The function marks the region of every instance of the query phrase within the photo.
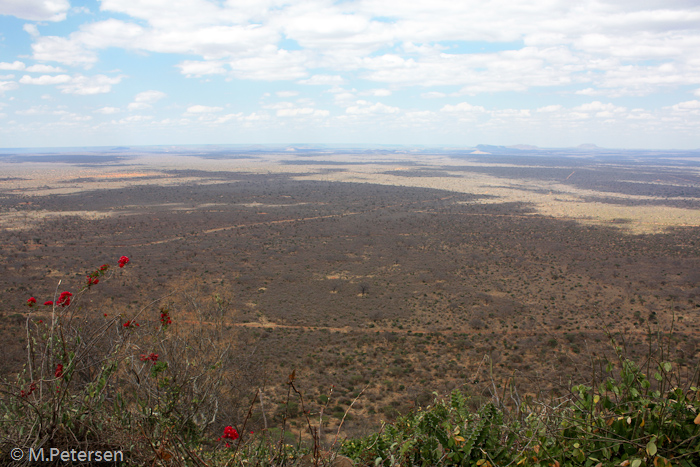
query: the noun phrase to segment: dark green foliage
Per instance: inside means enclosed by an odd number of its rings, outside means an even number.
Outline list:
[[[622,356],[618,348],[618,366],[608,362],[605,368],[606,379],[596,387],[584,385],[573,386],[569,397],[555,407],[542,401],[530,401],[517,407],[517,412],[487,401],[477,412],[469,410],[469,398],[456,389],[447,400],[436,399],[433,406],[411,413],[384,427],[379,433],[344,443],[343,453],[354,458],[362,465],[468,465],[485,466],[516,465],[537,467],[552,466],[556,467],[575,466],[598,467],[611,466],[700,467],[700,390],[697,386],[697,371],[687,387],[679,387],[679,371],[669,362],[646,363],[655,370],[651,381],[636,363]]]
[[[362,439],[349,441],[343,445],[343,453],[358,460],[361,464],[382,465],[472,465],[476,464],[481,465],[488,461],[497,462],[507,459],[512,441],[503,422],[503,413],[492,403],[485,404],[476,412],[471,412],[468,406],[469,399],[459,391],[454,391],[448,401],[436,399],[434,405],[424,410],[418,410],[398,419],[394,424],[385,426],[381,432]]]

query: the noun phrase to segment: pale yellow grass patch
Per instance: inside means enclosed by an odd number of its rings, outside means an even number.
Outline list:
[[[30,228],[41,222],[68,216],[77,216],[93,220],[109,217],[113,214],[109,212],[89,211],[64,211],[58,212],[42,210],[36,211],[18,211],[0,212],[0,225],[3,229],[12,230],[21,230]]]
[[[386,172],[386,167],[365,166],[361,168],[347,167],[349,172],[319,173],[295,177],[300,180],[318,180],[342,182],[359,182],[389,185],[439,189],[471,194],[492,196],[493,198],[479,199],[476,203],[491,203],[520,202],[527,203],[540,215],[573,220],[588,224],[599,224],[612,225],[634,234],[663,232],[668,227],[700,226],[700,211],[696,210],[654,205],[627,206],[619,204],[586,201],[586,197],[606,197],[624,200],[650,201],[658,198],[646,196],[627,195],[616,193],[606,193],[576,188],[565,184],[517,180],[495,177],[483,174],[458,172],[450,173],[456,177],[408,177],[377,172]]]
[[[232,181],[201,177],[180,177],[166,171],[171,170],[227,171],[261,174],[295,174],[294,179],[340,182],[373,183],[387,185],[438,189],[489,197],[474,201],[480,203],[522,202],[533,208],[536,214],[590,224],[612,225],[631,233],[658,233],[670,227],[700,226],[700,210],[652,205],[644,205],[644,201],[655,201],[661,198],[584,190],[563,183],[501,178],[485,174],[450,170],[450,166],[502,166],[517,167],[517,165],[456,160],[444,155],[415,155],[409,153],[383,156],[382,160],[390,162],[395,165],[378,164],[376,155],[318,154],[318,158],[342,163],[331,168],[343,171],[327,171],[328,165],[288,165],[281,162],[294,156],[287,154],[268,154],[252,159],[204,159],[192,156],[142,155],[131,165],[120,170],[111,168],[85,168],[68,164],[0,163],[0,171],[5,177],[18,179],[0,182],[0,192],[38,196],[52,194],[67,194],[93,190],[122,188],[141,185],[176,186],[227,183]],[[26,228],[36,222],[53,216],[74,215],[96,218],[110,216],[109,212],[84,211],[52,213],[46,211],[30,212],[19,211],[0,213],[1,226],[8,228]],[[449,177],[407,177],[400,174],[430,167],[448,172]],[[596,197],[638,201],[640,205],[630,206],[588,200]],[[253,208],[276,208],[290,205],[249,203],[242,206]],[[216,202],[193,207],[177,206],[172,209],[194,209],[217,206]],[[417,162],[419,166],[405,165],[401,161]],[[86,179],[65,184],[65,180]],[[150,206],[132,206],[142,209]],[[341,162],[354,162],[346,166]]]

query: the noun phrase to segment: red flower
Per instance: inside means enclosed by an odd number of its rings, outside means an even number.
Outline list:
[[[73,294],[67,291],[65,291],[60,294],[58,301],[55,303],[63,307],[69,306],[71,302],[71,298]]]
[[[35,382],[32,382],[29,387],[28,391],[21,390],[20,392],[20,396],[24,398],[28,397],[30,395],[37,389],[36,384]]]
[[[224,434],[218,440],[227,439],[235,440],[239,438],[239,435],[236,429],[235,430],[232,426],[226,426],[224,430]],[[227,442],[227,447],[229,447]]]
[[[58,378],[62,377],[63,373],[63,365],[60,363],[59,363],[56,368],[55,373],[55,377]]]
[[[38,319],[38,323],[41,324],[43,323],[43,320],[40,319],[39,321]]]
[[[157,361],[159,356],[157,355],[159,354],[151,353],[148,355],[143,354],[140,356],[140,360],[145,362],[146,361],[152,361],[154,365]]]
[[[127,264],[130,262],[129,258],[125,256],[121,256],[118,262],[119,267],[122,268]]]
[[[172,324],[172,320],[169,314],[169,310],[166,308],[162,308],[161,311],[161,316],[160,320],[162,324],[164,327],[169,325]]]
[[[127,328],[131,326],[131,321],[129,320],[127,321],[122,325]]]
[[[99,283],[99,279],[90,275],[88,275],[87,278],[87,286],[95,285]]]
[[[53,305],[53,301],[46,301],[45,303],[44,301],[44,306],[51,306]]]
[[[30,297],[27,301],[27,306],[32,307],[35,305],[37,301],[36,298],[32,297]]]
[[[107,264],[103,264],[100,268],[100,271],[104,272],[105,271],[111,267]]]

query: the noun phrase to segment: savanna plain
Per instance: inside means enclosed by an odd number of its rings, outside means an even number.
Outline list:
[[[217,409],[193,415],[193,421],[217,434],[230,424],[240,432],[272,433],[328,448],[334,438],[357,439],[456,390],[467,396],[475,411],[486,400],[514,406],[529,398],[553,401],[571,394],[572,385],[594,381],[596,365],[620,352],[642,362],[652,346],[665,342],[667,359],[680,377],[697,385],[700,333],[700,152],[613,151],[594,148],[543,150],[479,146],[468,150],[203,147],[101,148],[34,152],[5,150],[0,156],[0,332],[4,350],[0,371],[9,381],[26,371],[30,326],[51,322],[57,312],[53,306],[26,307],[28,297],[53,301],[60,291],[84,289],[74,319],[94,328],[113,323],[102,339],[116,341],[131,320],[144,330],[159,328],[165,309],[173,342],[187,343],[175,350],[162,343],[150,349],[170,364],[159,377],[176,367],[176,352],[205,338],[209,349],[226,349]],[[120,273],[85,289],[85,277],[105,262]],[[154,444],[152,461],[166,463],[174,454]],[[113,263],[124,254],[131,262],[121,270]],[[291,381],[304,399],[289,397]],[[109,377],[130,379],[117,369]]]

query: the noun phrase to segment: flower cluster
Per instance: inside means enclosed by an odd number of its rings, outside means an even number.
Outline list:
[[[99,269],[88,274],[86,288],[99,283],[99,277],[104,275],[106,271],[111,267],[107,264],[103,264]],[[60,295],[55,304],[62,307],[66,307],[70,305],[73,294],[67,291],[63,291]],[[125,256],[121,256],[118,262],[120,269],[130,261],[129,258]],[[37,303],[37,299],[34,297],[30,297],[25,304],[29,307],[34,307]],[[55,302],[51,301],[45,301],[43,306],[53,306]]]
[[[228,426],[224,428],[224,433],[218,440],[226,439],[235,440],[239,438],[239,435],[236,429],[235,430],[232,426]],[[227,448],[231,447],[229,443],[226,440],[225,444]]]
[[[64,370],[63,364],[59,363],[56,368],[55,373],[55,377],[57,378],[61,378],[63,374],[63,368]]]
[[[166,307],[162,307],[160,311],[161,311],[160,320],[163,327],[165,327],[171,324],[172,324],[172,320],[170,316],[170,310]]]
[[[30,396],[37,388],[36,383],[34,382],[32,382],[29,387],[28,391],[21,390],[20,392],[20,396],[24,398],[26,398]]]
[[[66,307],[70,305],[71,301],[72,293],[67,291],[65,291],[60,294],[59,298],[56,302],[56,304],[62,307]]]
[[[104,275],[109,268],[110,268],[109,264],[104,264],[97,270],[92,272],[87,275],[87,282],[86,287],[91,287],[89,286],[95,285],[99,283],[99,277]],[[122,267],[121,260],[120,258],[120,267]],[[123,255],[122,258],[126,258]],[[128,263],[128,257],[127,260]]]
[[[152,361],[154,365],[158,360],[158,354],[152,353],[148,354],[150,355],[143,354],[140,356],[140,360],[145,362],[146,361]]]
[[[127,320],[127,321],[123,323],[123,327],[128,328],[134,327],[138,327],[141,325],[135,321],[131,320]]]
[[[65,291],[60,294],[59,298],[56,302],[57,305],[64,307],[69,306],[71,302],[72,292]],[[37,299],[34,297],[30,297],[27,301],[26,305],[33,308],[37,303]],[[44,306],[51,306],[55,303],[49,300],[43,303]]]

